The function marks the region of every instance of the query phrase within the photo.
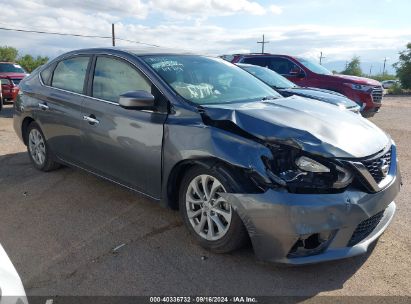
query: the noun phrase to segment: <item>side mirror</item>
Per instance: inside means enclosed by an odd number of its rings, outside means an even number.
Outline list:
[[[305,72],[301,69],[299,67],[295,66],[289,73],[289,75],[293,76],[297,78],[304,78],[306,77]]]
[[[306,77],[305,72],[301,70],[297,75],[296,77],[300,79],[302,79]]]
[[[127,92],[119,96],[119,105],[124,108],[126,109],[147,110],[153,110],[155,105],[154,103],[155,99],[155,97],[150,93],[146,91],[141,90],[137,91],[133,91]]]

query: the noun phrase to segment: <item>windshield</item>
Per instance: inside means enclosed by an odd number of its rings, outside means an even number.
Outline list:
[[[179,95],[188,100],[197,104],[217,104],[260,100],[264,98],[282,98],[278,93],[264,83],[238,67],[221,59],[190,55],[153,55],[149,56],[142,56],[143,60],[151,66],[159,76],[171,86]]]
[[[0,73],[8,72],[9,73],[26,73],[25,71],[20,65],[11,63],[0,63]]]
[[[239,66],[256,77],[263,81],[269,85],[279,89],[285,89],[298,87],[295,84],[288,80],[284,77],[273,71],[267,68],[262,67],[258,66],[249,65],[245,66]]]
[[[15,85],[19,85],[19,84],[21,80],[22,79],[12,79],[12,81],[14,84]]]
[[[307,68],[313,72],[319,74],[328,75],[332,75],[332,73],[327,69],[321,65],[307,59],[303,58],[296,58],[297,60]]]

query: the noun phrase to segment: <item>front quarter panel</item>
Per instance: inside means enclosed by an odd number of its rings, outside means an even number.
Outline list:
[[[267,177],[265,166],[261,158],[264,156],[268,158],[272,158],[271,151],[265,146],[255,141],[221,129],[204,124],[199,113],[192,113],[192,115],[180,117],[179,115],[169,115],[167,122],[164,127],[163,156],[163,192],[164,204],[168,205],[171,203],[168,198],[167,191],[167,187],[172,170],[175,166],[184,161],[193,161],[207,159],[213,159],[234,167],[242,169],[249,173],[258,175],[261,180],[268,183],[270,182],[268,175]],[[173,189],[173,191],[178,191],[178,189]]]

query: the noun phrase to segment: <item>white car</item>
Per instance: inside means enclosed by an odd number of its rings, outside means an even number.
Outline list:
[[[24,288],[20,278],[17,272],[4,249],[0,243],[0,304],[28,304]]]
[[[398,85],[401,83],[397,80],[384,80],[386,81],[382,81],[381,83],[384,89],[388,89],[393,86],[397,84]]]

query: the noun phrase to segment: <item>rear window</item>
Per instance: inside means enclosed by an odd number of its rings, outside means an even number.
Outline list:
[[[0,72],[5,73],[26,73],[25,71],[20,65],[12,63],[0,63]]]
[[[2,85],[9,85],[10,83],[10,81],[8,79],[2,78],[1,77],[0,82]]]
[[[52,80],[52,86],[58,88],[77,93],[83,93],[84,82],[86,75],[88,65],[89,61],[89,57],[82,56],[80,57],[75,57],[63,60],[58,63],[54,72]]]

